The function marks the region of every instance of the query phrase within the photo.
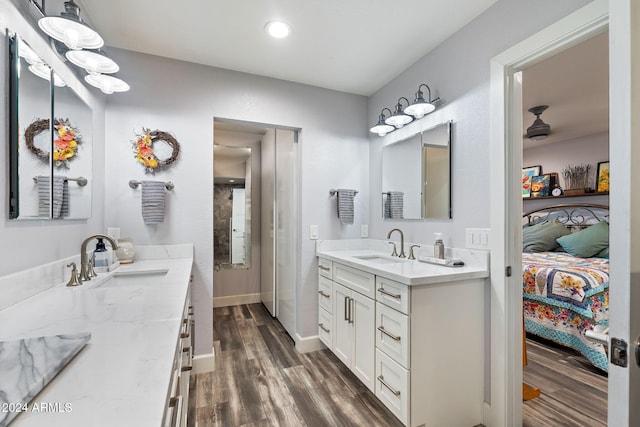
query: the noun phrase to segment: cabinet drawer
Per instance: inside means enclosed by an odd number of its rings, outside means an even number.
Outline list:
[[[410,297],[409,286],[403,284],[395,281],[378,276],[376,276],[376,300],[390,307],[406,314],[410,314]]]
[[[375,395],[398,419],[406,425],[408,425],[409,407],[409,371],[398,364],[378,349],[376,351],[376,374]]]
[[[332,294],[332,281],[320,275],[319,280],[319,286],[318,296],[319,306],[324,309],[329,313],[333,313]]]
[[[332,261],[323,258],[319,258],[318,261],[318,265],[319,273],[320,275],[328,278],[331,279],[333,278],[333,274]]]
[[[333,315],[320,307],[319,311],[318,334],[320,339],[328,348],[333,349],[333,339],[332,341],[334,327],[333,322]]]
[[[375,277],[373,274],[369,273],[337,263],[333,263],[333,280],[353,290],[370,298],[375,299]]]
[[[406,368],[410,368],[409,341],[409,317],[378,302],[376,304],[376,347],[401,365]]]

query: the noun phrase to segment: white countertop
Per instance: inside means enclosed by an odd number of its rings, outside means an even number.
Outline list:
[[[414,260],[402,259],[395,257],[390,257],[388,253],[369,249],[350,249],[345,246],[336,250],[322,249],[317,249],[317,256],[323,258],[356,268],[362,269],[376,275],[390,279],[411,286],[432,284],[479,278],[485,278],[489,276],[488,261],[488,253],[462,250],[456,250],[457,257],[464,260],[465,265],[460,267],[452,267],[435,265]],[[383,260],[370,259],[362,259],[358,257],[381,257]],[[394,262],[385,262],[384,260],[391,260]],[[327,244],[320,247],[329,247]]]
[[[162,419],[172,372],[172,365],[179,335],[183,309],[187,294],[192,265],[192,258],[141,260],[129,265],[123,265],[114,272],[106,273],[78,287],[70,288],[61,284],[0,311],[0,342],[34,337],[91,332],[91,339],[75,357],[27,406],[27,412],[22,413],[12,422],[11,427],[32,426],[161,426]],[[115,273],[168,269],[167,273],[146,277],[138,283],[112,287],[99,285]],[[44,404],[48,406],[44,412],[35,410]]]

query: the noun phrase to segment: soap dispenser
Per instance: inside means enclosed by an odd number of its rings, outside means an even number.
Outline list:
[[[445,251],[444,244],[442,238],[442,233],[435,233],[436,241],[435,239],[434,248],[434,258],[439,259],[444,259],[445,257]]]
[[[109,254],[104,243],[103,238],[97,238],[98,242],[94,251],[94,270],[98,273],[108,272],[109,262]]]

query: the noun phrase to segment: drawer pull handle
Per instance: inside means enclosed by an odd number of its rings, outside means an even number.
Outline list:
[[[325,266],[319,265],[319,269],[323,270],[324,271],[330,271],[330,268]]]
[[[323,323],[321,323],[318,325],[324,332],[329,333],[330,333],[330,330],[325,327],[324,327]]]
[[[387,331],[386,330],[383,326],[380,326],[376,329],[378,330],[384,334],[396,341],[400,341],[402,337],[394,335]]]
[[[330,295],[325,293],[325,292],[321,290],[322,291],[317,292],[323,297],[329,298],[330,296]]]
[[[344,309],[345,307],[344,316],[344,320],[350,323],[350,315],[349,311],[348,311],[350,307],[349,301],[350,297],[346,296],[344,298]]]
[[[398,294],[394,294],[389,292],[382,288],[379,288],[378,291],[384,295],[388,296],[395,299],[400,299],[402,295]]]
[[[396,396],[400,396],[401,392],[397,390],[396,390],[387,383],[382,375],[381,375],[377,377],[378,380]]]

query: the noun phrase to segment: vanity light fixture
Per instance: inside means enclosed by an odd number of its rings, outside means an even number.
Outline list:
[[[116,77],[110,75],[100,74],[89,74],[85,76],[85,81],[91,85],[100,89],[103,93],[107,94],[111,94],[115,92],[124,92],[129,90],[130,86],[124,81]]]
[[[536,140],[542,140],[548,137],[551,132],[550,129],[550,125],[546,124],[539,116],[549,107],[546,105],[540,105],[542,106],[531,107],[528,111],[535,115],[536,118],[532,125],[528,128],[526,134],[529,139]]]
[[[80,9],[73,0],[69,0],[64,2],[65,11],[58,16],[44,16],[38,20],[39,27],[48,35],[54,39],[65,44],[70,50],[87,49],[98,49],[104,45],[104,41],[100,35],[81,20],[80,15]]]
[[[409,100],[404,97],[400,97],[396,105],[395,112],[389,117],[385,121],[386,125],[391,125],[397,128],[400,128],[414,120],[412,117],[405,113],[403,109],[400,101],[404,99],[409,106]]]
[[[370,132],[376,133],[380,136],[385,136],[386,134],[395,130],[395,127],[391,125],[385,123],[385,118],[384,111],[387,110],[391,116],[392,111],[385,107],[382,110],[378,120],[377,124],[370,128]]]
[[[291,26],[283,21],[269,21],[265,26],[265,31],[271,36],[275,38],[285,38],[290,35],[291,31]]]
[[[440,98],[431,99],[431,92],[429,86],[425,84],[421,84],[418,89],[413,103],[405,108],[404,112],[413,116],[417,119],[419,119],[423,117],[427,114],[435,110],[434,102],[438,101]],[[424,99],[424,95],[421,89],[423,86],[427,88],[428,94],[428,101]]]
[[[119,65],[100,50],[68,50],[65,54],[66,58],[72,63],[77,66],[85,69],[90,74],[110,74],[119,72]]]
[[[52,72],[51,68],[47,65],[43,63],[37,64],[29,65],[28,69],[35,75],[48,81],[51,81],[51,76],[53,73],[53,82],[55,86],[60,87],[65,87],[66,85],[62,79],[54,72]]]

